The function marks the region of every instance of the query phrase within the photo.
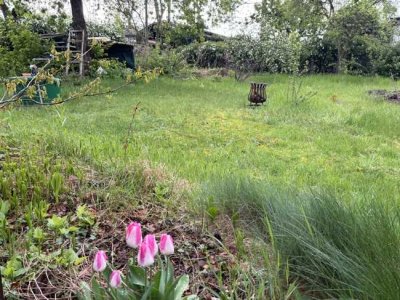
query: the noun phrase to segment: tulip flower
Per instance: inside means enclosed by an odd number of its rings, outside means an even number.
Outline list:
[[[107,263],[107,257],[105,252],[100,250],[100,251],[97,252],[94,259],[93,266],[94,271],[98,272],[102,272],[105,270]]]
[[[154,235],[150,234],[148,235],[146,235],[143,241],[145,244],[146,242],[149,247],[150,251],[153,257],[158,253],[158,246]]]
[[[174,246],[172,237],[168,234],[162,234],[160,239],[160,243],[159,246],[161,254],[166,255],[170,255],[174,253]]]
[[[143,242],[140,246],[138,254],[138,264],[142,267],[146,267],[152,265],[154,262],[154,256],[151,251],[149,246],[144,240]]]
[[[117,270],[113,270],[110,276],[110,281],[109,283],[112,288],[119,288],[122,283],[121,275],[121,271]]]
[[[128,246],[134,248],[138,248],[140,245],[142,241],[142,236],[141,225],[140,223],[132,222],[126,228],[126,241]]]

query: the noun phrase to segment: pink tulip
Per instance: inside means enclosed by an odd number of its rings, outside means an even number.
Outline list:
[[[149,247],[150,251],[153,257],[158,253],[158,246],[154,235],[150,234],[148,235],[146,235],[143,241],[145,244],[146,242]]]
[[[168,234],[162,234],[160,240],[160,245],[159,243],[160,251],[163,255],[170,255],[174,253],[174,246],[172,237]]]
[[[142,241],[142,236],[141,225],[140,223],[132,222],[126,228],[126,241],[128,246],[134,248],[138,248],[140,245]]]
[[[119,288],[122,283],[121,275],[121,271],[117,270],[113,270],[110,276],[110,281],[109,283],[112,288]]]
[[[107,263],[107,257],[105,252],[100,250],[100,251],[97,252],[94,259],[93,266],[94,271],[98,272],[102,272],[105,270]]]
[[[146,267],[152,265],[154,262],[154,254],[153,256],[149,246],[146,242],[143,242],[140,246],[138,254],[138,264],[142,267]]]

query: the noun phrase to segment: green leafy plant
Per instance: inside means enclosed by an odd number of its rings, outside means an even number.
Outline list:
[[[79,205],[76,210],[76,215],[79,221],[82,226],[93,226],[95,222],[95,216],[93,212],[88,209],[87,205]]]
[[[41,56],[50,46],[44,44],[36,33],[31,32],[29,26],[15,21],[10,18],[4,20],[0,20],[0,78],[10,76],[18,75],[22,72],[29,71],[29,66],[31,62],[32,58]]]
[[[43,230],[43,229],[39,227],[35,227],[37,228],[34,228],[32,235],[33,238],[39,242],[41,242],[45,239],[46,235],[46,234]]]
[[[13,256],[12,258],[7,261],[6,266],[1,268],[1,273],[7,278],[8,278],[12,279],[22,275],[27,272],[27,269],[23,267],[23,264],[21,260],[21,257],[17,256]]]
[[[67,236],[70,232],[71,233],[75,232],[79,230],[79,228],[75,226],[69,226],[68,218],[67,216],[61,217],[60,217],[56,215],[51,215],[53,216],[49,219],[47,224],[48,228],[53,230],[60,234]]]
[[[59,196],[62,190],[64,179],[61,173],[57,172],[54,172],[51,177],[50,184],[52,190],[53,195],[55,198],[57,204],[59,200]]]
[[[79,257],[77,253],[71,248],[67,249],[63,249],[60,256],[57,257],[56,260],[57,263],[63,266],[67,266],[78,265],[84,262],[86,258],[87,257]]]

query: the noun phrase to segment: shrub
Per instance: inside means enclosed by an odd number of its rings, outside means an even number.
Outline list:
[[[194,43],[187,46],[182,49],[182,53],[188,63],[201,68],[222,68],[228,66],[228,58],[227,54],[228,46],[225,42],[205,42],[203,43]]]
[[[377,74],[387,76],[392,76],[397,79],[400,78],[400,42],[395,45],[387,45],[376,60],[373,62],[374,66],[374,70]]]
[[[40,34],[67,32],[70,26],[68,17],[65,13],[61,13],[56,15],[49,15],[40,13],[42,14],[33,14],[28,18],[24,21],[31,31]]]
[[[337,48],[335,44],[329,39],[324,38],[314,44],[308,45],[304,45],[303,50],[301,54],[300,64],[304,70],[306,70],[311,73],[335,73],[337,70]]]
[[[155,48],[150,51],[150,53],[146,53],[137,56],[137,65],[146,70],[150,70],[158,68],[162,69],[164,74],[173,75],[178,75],[183,72],[187,70],[188,66],[184,58],[183,54],[174,49],[170,50],[160,50],[159,48]]]
[[[297,72],[299,67],[300,53],[300,45],[298,36],[296,34],[288,35],[285,31],[280,31],[266,24],[262,29],[259,37],[253,37],[249,35],[243,35],[233,39],[229,43],[228,50],[229,60],[231,65],[235,70],[247,72],[281,72],[286,73]]]
[[[203,25],[196,26],[185,24],[176,24],[172,26],[167,23],[163,24],[164,41],[169,45],[176,48],[181,46],[188,45],[192,43],[201,41],[203,39],[204,27]]]
[[[25,71],[29,71],[29,66],[32,62],[33,58],[43,55],[45,51],[49,50],[48,45],[44,44],[37,34],[31,32],[26,25],[16,23],[10,19],[0,21],[0,77],[15,76]]]
[[[99,77],[114,78],[118,78],[123,77],[125,76],[127,72],[127,68],[125,64],[121,62],[120,62],[116,59],[108,59],[102,58],[104,59],[95,59],[91,61],[89,71],[90,76],[94,77],[101,76]]]

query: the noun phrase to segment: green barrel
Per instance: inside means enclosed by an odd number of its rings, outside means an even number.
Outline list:
[[[32,99],[26,96],[26,94],[22,95],[21,99],[23,104],[26,105],[31,105],[38,104],[34,102],[37,102],[50,103],[56,98],[60,95],[61,91],[60,83],[60,79],[56,78],[55,78],[53,82],[50,83],[48,82],[39,83],[40,90],[41,89],[45,88],[47,96],[42,98],[42,100],[40,96],[38,91]],[[16,89],[16,93],[18,93],[23,89],[25,88],[32,78],[33,77],[27,77],[25,83],[20,83],[18,84]]]

